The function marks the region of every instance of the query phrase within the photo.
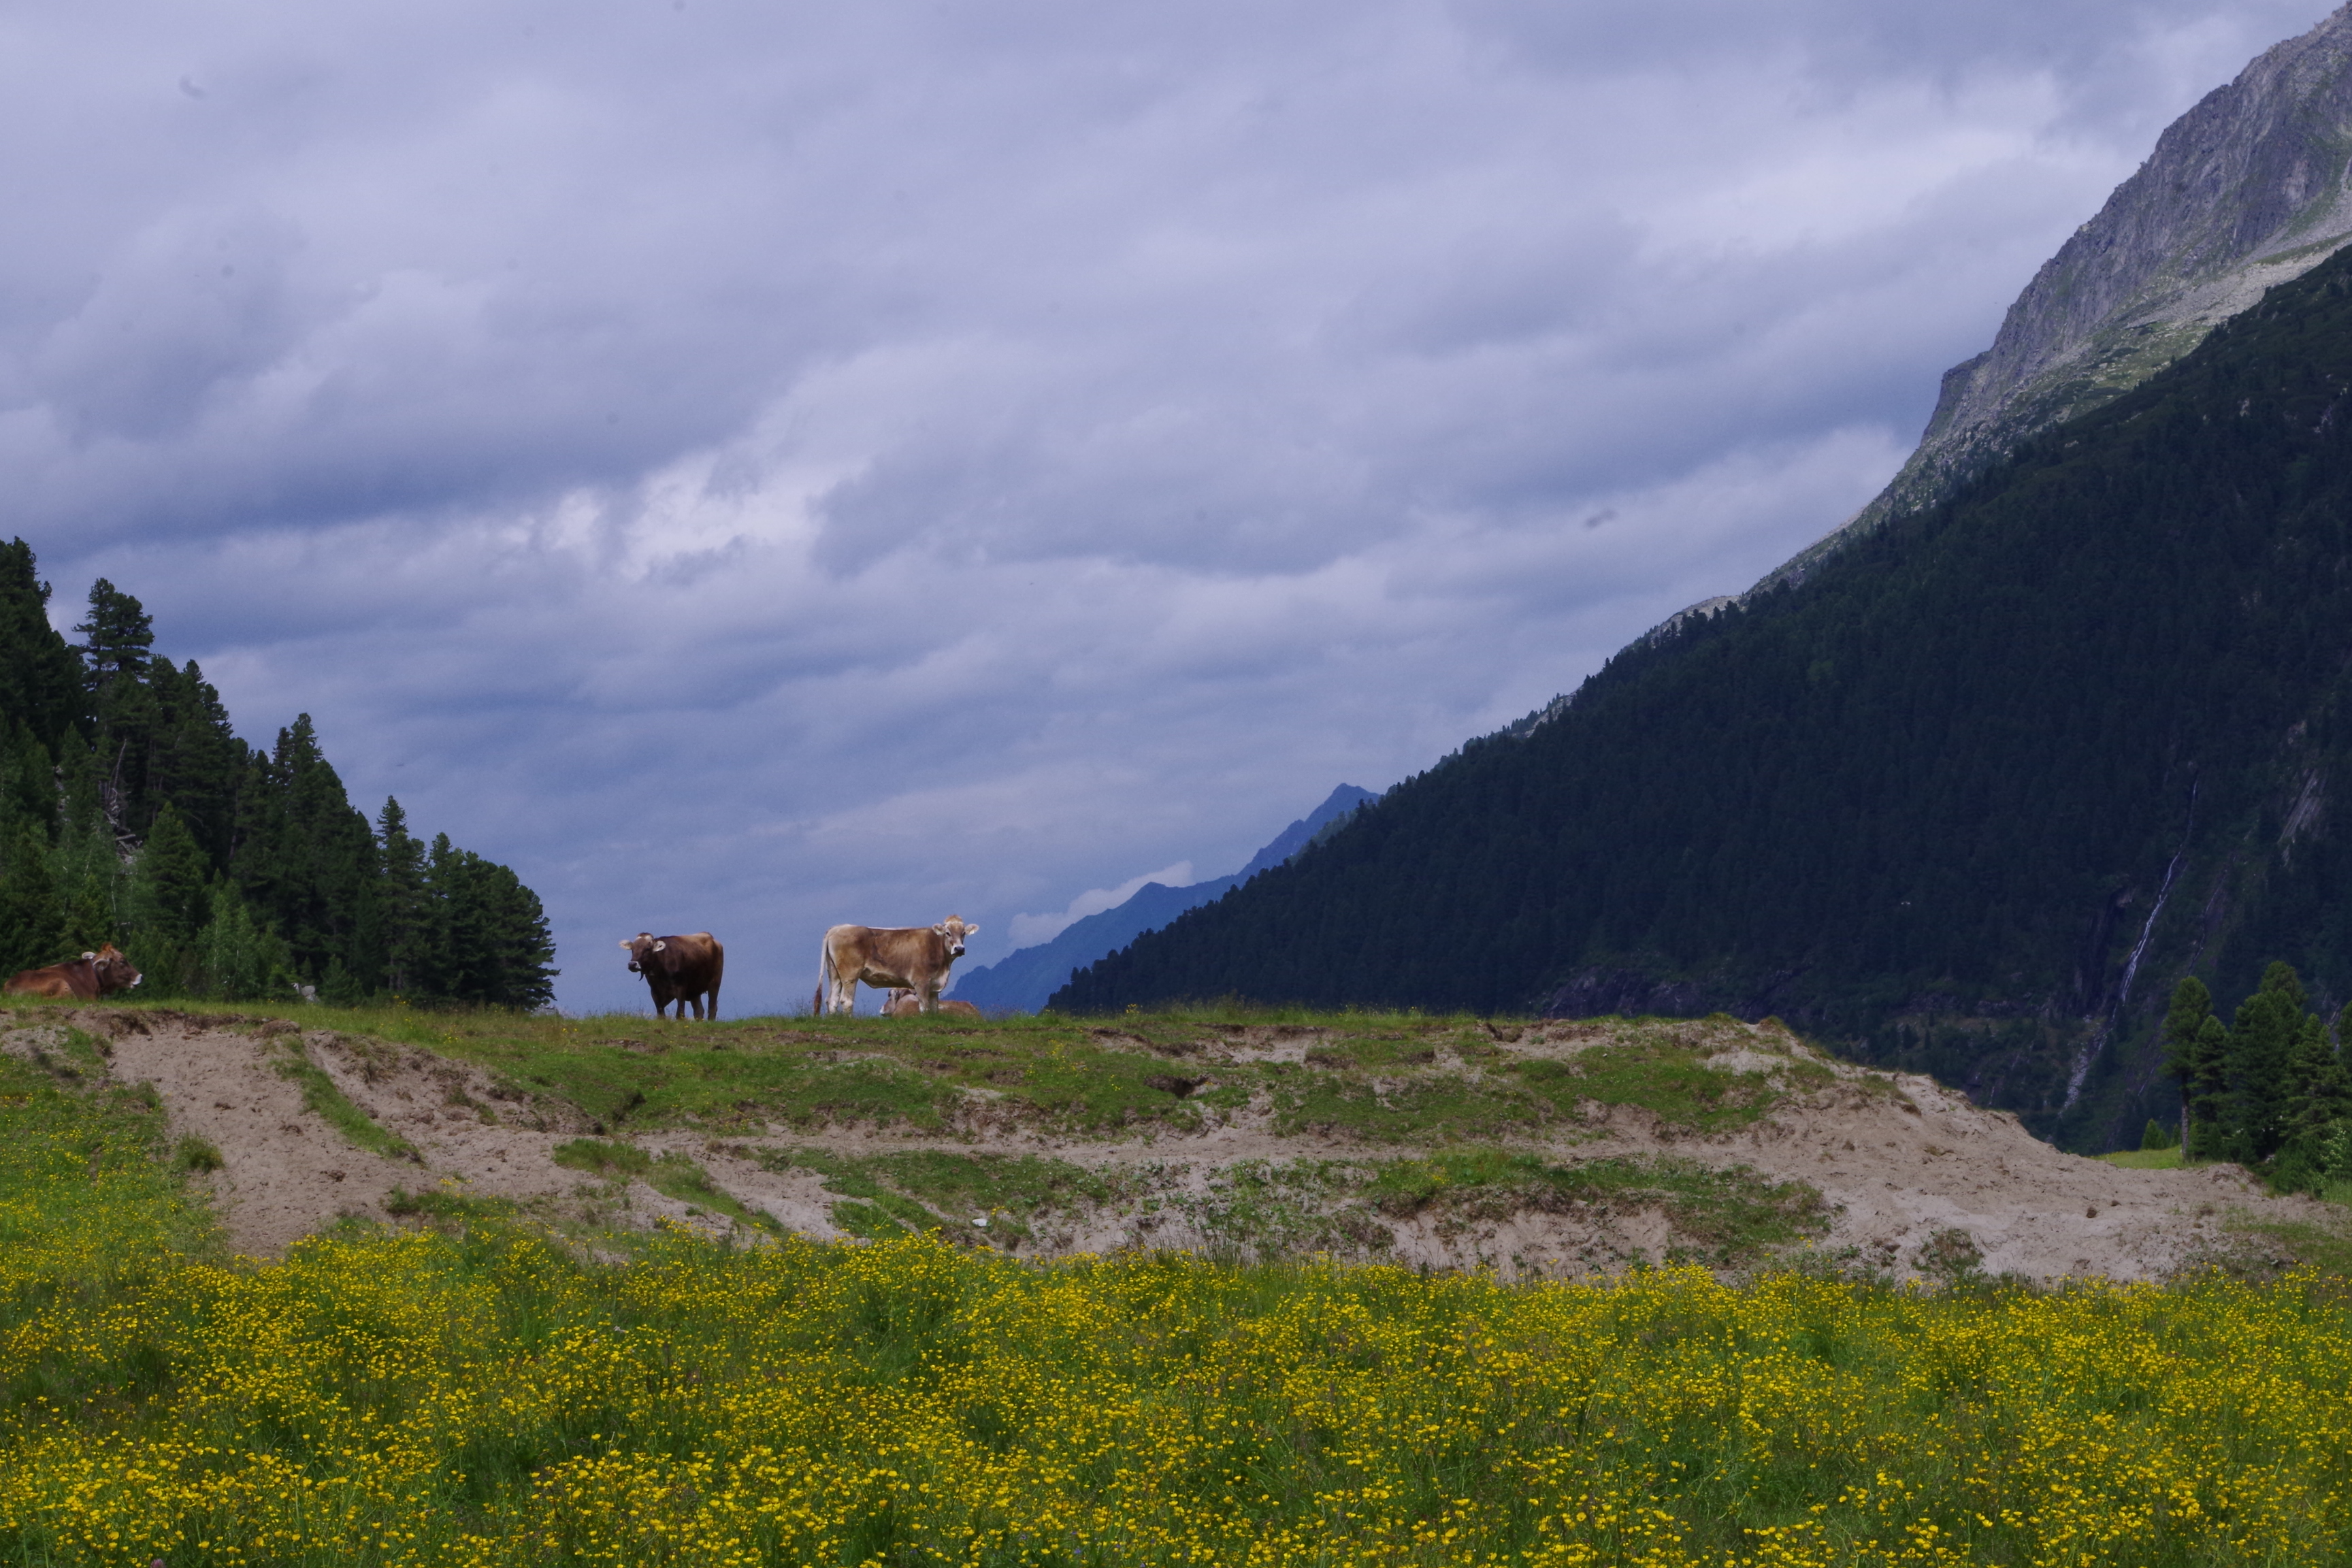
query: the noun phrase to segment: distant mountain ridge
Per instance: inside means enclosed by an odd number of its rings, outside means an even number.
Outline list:
[[[1046,942],[1016,951],[995,963],[958,973],[950,994],[990,1011],[1034,1012],[1079,969],[1171,921],[1186,910],[1210,901],[1286,860],[1363,805],[1378,798],[1370,792],[1344,783],[1305,817],[1290,823],[1235,873],[1178,888],[1149,882],[1119,906],[1077,920]]]

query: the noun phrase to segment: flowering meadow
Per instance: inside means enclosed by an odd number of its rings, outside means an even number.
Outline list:
[[[2352,1460],[2352,1308],[2338,1279],[2307,1274],[2260,1288],[2212,1278],[2173,1288],[1907,1290],[1789,1272],[1737,1289],[1696,1269],[1639,1273],[1612,1287],[1529,1286],[1309,1261],[1233,1268],[1182,1256],[1127,1256],[1038,1267],[932,1240],[741,1247],[674,1230],[624,1263],[590,1258],[525,1226],[488,1218],[417,1233],[352,1227],[265,1264],[210,1252],[145,1107],[31,1084],[0,1084],[0,1561],[26,1564],[859,1563],[2315,1563],[2344,1560]]]

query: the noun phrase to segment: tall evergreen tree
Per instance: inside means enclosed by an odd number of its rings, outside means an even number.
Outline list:
[[[137,598],[116,589],[106,578],[96,580],[89,595],[89,618],[73,628],[85,638],[78,647],[92,683],[101,698],[125,677],[134,680],[147,673],[154,637],[151,619]]]
[[[136,936],[129,952],[160,993],[196,987],[196,938],[213,914],[213,900],[205,856],[174,807],[167,802],[157,816],[136,861],[131,881],[131,906]]]
[[[435,994],[441,967],[425,847],[408,832],[405,813],[395,798],[387,797],[377,823],[378,858],[383,872],[381,895],[383,942],[385,958],[385,984],[394,994]]]
[[[509,868],[453,847],[445,833],[436,837],[429,862],[429,879],[445,933],[444,994],[453,1000],[487,1005],[538,1008],[552,1002],[553,944],[540,900]]]
[[[217,881],[211,889],[211,917],[197,936],[197,972],[201,994],[225,1000],[286,999],[299,983],[286,942],[254,919],[251,911],[231,884]]]
[[[214,869],[226,869],[233,855],[236,795],[248,759],[248,748],[235,736],[225,707],[194,659],[181,668],[161,657],[152,666],[152,716],[137,772],[138,791],[131,815],[142,833],[165,803],[174,807]]]
[[[49,856],[53,877],[63,915],[62,949],[69,953],[89,951],[108,942],[125,942],[123,885],[127,878],[110,837],[67,831]]]
[[[2166,1068],[2180,1086],[2182,1108],[2181,1145],[2185,1151],[2192,1146],[2191,1128],[2192,1106],[2202,1094],[2210,1094],[2207,1079],[2220,1077],[2222,1063],[2200,1050],[2201,1031],[2212,1016],[2210,993],[2202,981],[2193,975],[2183,978],[2176,987],[2163,1026]]]
[[[2219,1018],[2208,1016],[2200,1026],[2191,1051],[2186,1111],[2189,1134],[2183,1143],[2184,1158],[2195,1161],[2233,1158],[2237,1142],[2229,1078],[2231,1046],[2229,1031]]]
[[[0,546],[0,726],[24,723],[45,746],[53,746],[85,717],[86,709],[81,666],[64,638],[49,626],[46,613],[52,588],[37,578],[34,552],[20,537]]]
[[[48,863],[47,842],[28,825],[20,821],[8,830],[5,842],[0,844],[0,976],[57,962],[68,955],[61,950],[66,921]]]
[[[2307,1016],[2299,1034],[2289,1070],[2286,1100],[2286,1123],[2289,1137],[2352,1115],[2352,1075],[2348,1077],[2335,1043],[2318,1016]]]
[[[262,919],[286,940],[300,973],[322,977],[330,963],[338,960],[370,990],[382,983],[383,955],[364,940],[376,929],[376,846],[365,816],[350,805],[341,782],[320,751],[310,717],[305,713],[278,735],[275,750],[251,768],[239,805],[238,847],[232,868],[240,889]]]
[[[11,726],[0,721],[0,827],[25,821],[36,826],[45,839],[55,836],[58,815],[58,789],[52,755],[29,725],[19,719]]]
[[[2230,1037],[2230,1079],[2233,1100],[2233,1156],[2251,1164],[2268,1161],[2286,1137],[2294,1061],[2307,1022],[2306,995],[2294,967],[2280,960],[2267,966],[2260,988],[2237,1007]]]

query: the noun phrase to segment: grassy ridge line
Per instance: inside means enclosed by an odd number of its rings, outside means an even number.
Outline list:
[[[1668,1128],[1703,1136],[1750,1124],[1787,1098],[1828,1084],[1830,1068],[1793,1054],[1769,1075],[1714,1068],[1706,1059],[1724,1047],[1793,1050],[1792,1037],[1730,1020],[1603,1020],[1551,1028],[1590,1031],[1595,1042],[1566,1062],[1503,1048],[1535,1025],[1421,1015],[1207,1009],[1099,1021],[1024,1016],[972,1025],[942,1019],[760,1018],[689,1026],[622,1015],[585,1017],[312,1007],[286,1011],[304,1026],[406,1044],[484,1068],[517,1091],[576,1106],[602,1133],[686,1125],[719,1131],[772,1124],[798,1128],[852,1122],[939,1132],[979,1099],[1047,1128],[1100,1136],[1194,1130],[1247,1107],[1267,1113],[1277,1134],[1333,1133],[1392,1143],[1545,1134],[1582,1124],[1591,1105],[1644,1110]],[[1304,1060],[1216,1060],[1235,1039],[1286,1034],[1310,1042]]]

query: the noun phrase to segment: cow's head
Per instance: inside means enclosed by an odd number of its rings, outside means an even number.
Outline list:
[[[96,952],[85,952],[83,957],[91,963],[100,994],[136,986],[142,981],[142,975],[110,942]]]
[[[950,962],[963,955],[967,940],[977,935],[980,928],[975,925],[967,925],[958,916],[950,915],[946,921],[929,929],[943,938],[946,944],[946,955]]]
[[[632,954],[626,967],[631,973],[643,973],[646,969],[653,955],[666,952],[666,942],[647,932],[642,932],[635,938],[622,941],[618,945]]]

